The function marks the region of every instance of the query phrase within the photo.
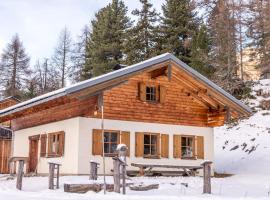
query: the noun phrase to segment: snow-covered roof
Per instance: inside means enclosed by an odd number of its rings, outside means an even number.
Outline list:
[[[173,55],[169,53],[163,54],[144,61],[109,73],[83,81],[61,89],[42,95],[24,102],[15,105],[0,111],[0,117],[31,107],[31,106],[40,104],[65,95],[69,94],[91,87],[95,86],[99,84],[137,72],[157,64],[162,63],[168,61],[172,61],[176,63],[179,68],[180,68],[196,79],[198,79],[203,82],[209,87],[214,89],[225,97],[239,106],[243,109],[248,113],[252,113],[251,109],[231,95],[221,88],[189,66],[177,58]]]

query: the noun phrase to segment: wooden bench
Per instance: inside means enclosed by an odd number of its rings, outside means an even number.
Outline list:
[[[203,168],[202,166],[187,166],[173,165],[155,164],[151,164],[135,163],[131,163],[131,166],[138,167],[139,169],[139,174],[140,176],[144,176],[145,172],[145,170],[148,170],[148,173],[152,171],[153,168],[159,168],[176,169],[182,169],[184,173],[184,175],[190,176],[194,176],[196,175],[196,171]]]

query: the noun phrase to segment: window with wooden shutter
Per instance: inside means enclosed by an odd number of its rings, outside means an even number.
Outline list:
[[[181,135],[173,135],[173,154],[174,158],[181,158]]]
[[[47,134],[42,134],[40,138],[41,143],[40,150],[40,157],[46,157],[47,143]]]
[[[125,131],[121,131],[121,136],[120,143],[123,144],[124,144],[128,147],[127,156],[130,156],[130,132]]]
[[[164,86],[156,85],[158,84],[153,84],[139,83],[139,99],[142,101],[152,103],[164,103],[165,101],[166,91]]]
[[[197,136],[197,159],[204,159],[204,137],[202,136]]]
[[[181,136],[181,158],[184,159],[188,159],[193,158],[194,160],[195,156],[195,151],[196,153],[195,146],[195,137],[193,136]]]
[[[135,135],[135,156],[138,157],[143,157],[144,149],[143,150],[144,146],[143,144],[144,138],[144,133],[140,132],[136,132]]]
[[[92,154],[95,155],[102,155],[102,150],[103,152],[102,145],[102,130],[94,129],[93,128],[92,137]]]
[[[62,131],[58,132],[50,133],[48,135],[48,157],[59,157],[64,155],[65,137],[65,133]]]
[[[169,156],[169,135],[167,134],[161,134],[161,157],[166,158],[170,157]]]

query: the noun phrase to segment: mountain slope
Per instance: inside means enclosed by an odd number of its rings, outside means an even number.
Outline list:
[[[255,84],[252,89],[252,95],[256,98],[249,99],[248,102],[249,106],[257,112],[248,119],[242,120],[236,126],[228,125],[221,127],[215,128],[215,170],[220,173],[247,174],[269,173],[270,159],[270,111],[268,105],[270,102],[270,79],[262,80]],[[262,104],[268,108],[264,110],[261,108]]]

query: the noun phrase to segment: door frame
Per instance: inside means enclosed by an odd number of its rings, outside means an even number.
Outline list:
[[[34,174],[37,170],[38,160],[39,144],[40,135],[33,135],[35,136],[30,136],[28,137],[29,141],[29,156],[28,169],[29,174],[30,172],[34,172]],[[32,167],[31,164],[32,164],[31,161],[31,156],[32,158],[31,154],[32,156],[31,151],[32,143],[30,142],[35,141],[37,142],[36,147],[36,155],[35,155],[37,162],[36,161],[35,171],[30,171]]]

